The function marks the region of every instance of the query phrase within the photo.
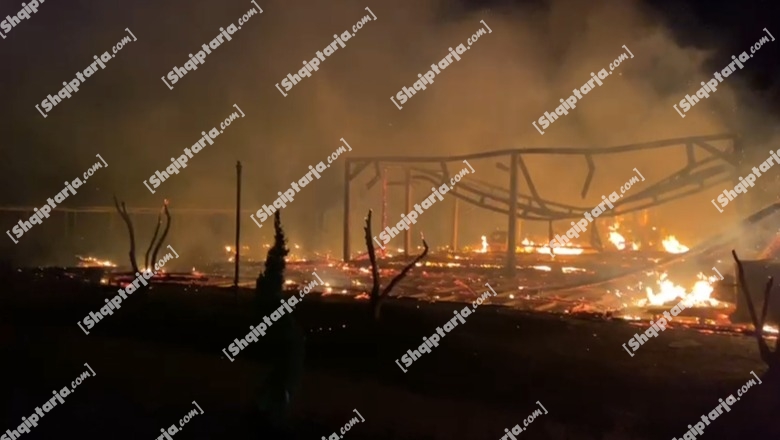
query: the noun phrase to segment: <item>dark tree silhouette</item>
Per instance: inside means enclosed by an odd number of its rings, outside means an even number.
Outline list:
[[[163,234],[157,242],[155,247],[155,242],[161,223],[160,214],[158,214],[157,224],[154,235],[150,243],[144,258],[144,268],[150,267],[149,264],[153,265],[159,250],[169,231],[171,223],[171,217],[168,208],[168,202],[166,199],[160,212],[165,214],[166,218],[166,225]],[[113,198],[117,210],[123,220],[127,226],[130,240],[130,246],[129,257],[132,270],[134,273],[139,271],[136,258],[136,246],[134,228],[130,217],[127,211],[126,205],[124,201],[120,203],[114,194]],[[152,261],[149,263],[149,253],[153,248]]]
[[[271,371],[258,390],[257,405],[261,415],[261,423],[267,431],[278,437],[284,437],[279,433],[289,430],[286,426],[289,404],[303,377],[305,336],[291,314],[288,312],[281,315],[268,329],[261,342],[265,349],[262,358],[271,364]],[[284,273],[286,265],[285,258],[289,254],[284,233],[281,226],[280,214],[278,210],[274,217],[275,236],[273,245],[267,254],[264,272],[258,276],[256,283],[255,299],[256,309],[256,322],[260,322],[279,309],[284,300],[283,289],[285,278]]]
[[[377,261],[372,239],[371,226],[372,211],[370,209],[366,218],[365,233],[365,239],[372,270],[373,285],[370,294],[370,304],[372,313],[375,321],[379,321],[381,317],[381,305],[395,286],[402,280],[413,267],[427,255],[429,248],[427,243],[423,237],[422,240],[424,247],[424,251],[419,255],[398,274],[391,281],[384,290],[381,290]]]
[[[769,277],[765,288],[761,316],[757,316],[751,295],[748,289],[742,262],[738,258],[737,253],[733,250],[731,251],[737,265],[739,282],[746,299],[747,306],[755,329],[755,335],[762,360],[769,366],[771,370],[780,370],[780,351],[778,351],[777,340],[775,343],[775,350],[771,351],[763,335],[770,298],[770,294],[773,282],[773,278]]]
[[[274,296],[275,309],[278,307],[282,294],[284,282],[284,273],[286,266],[286,258],[290,251],[286,246],[286,239],[281,226],[280,215],[278,210],[274,215],[274,243],[267,253],[264,272],[258,276],[256,283],[256,294],[260,299],[264,296],[270,295]]]

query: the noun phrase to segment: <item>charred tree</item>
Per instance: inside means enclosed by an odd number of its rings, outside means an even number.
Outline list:
[[[129,257],[131,265],[133,272],[138,272],[138,268],[136,259],[135,248],[135,239],[134,230],[131,219],[127,211],[126,207],[125,202],[121,202],[121,207],[115,195],[114,200],[116,208],[126,225],[127,226],[130,240],[130,246]]]
[[[153,237],[145,254],[144,263],[144,269],[149,268],[149,260],[150,254],[153,248],[153,246],[158,235],[162,221],[161,214],[163,213],[158,213],[157,222],[155,230]]]
[[[153,269],[154,264],[157,259],[157,255],[161,246],[163,242],[167,236],[171,225],[171,217],[168,208],[168,201],[167,198],[164,202],[163,208],[166,218],[166,225],[162,235],[156,245],[152,254],[152,259],[150,263],[152,266],[146,266]],[[154,244],[154,236],[150,245],[150,249],[153,242]]]
[[[168,201],[165,199],[162,209],[166,217],[166,225],[162,235],[157,241],[157,237],[161,224],[161,219],[159,214],[157,224],[155,232],[144,257],[144,269],[152,267],[156,258],[158,252],[169,231],[171,223],[171,217],[168,208]],[[136,256],[136,246],[134,228],[132,221],[127,211],[126,205],[124,201],[120,203],[114,195],[113,199],[117,210],[127,227],[130,241],[130,247],[129,254],[130,263],[133,273],[139,272]],[[149,254],[153,249],[152,260],[149,262]]]
[[[764,336],[764,328],[773,281],[773,277],[768,277],[764,293],[762,310],[758,314],[749,290],[744,266],[733,249],[732,255],[736,263],[738,275],[738,281],[746,300],[747,307],[755,330],[755,335],[761,360],[770,368],[760,376],[760,385],[752,377],[753,371],[745,375],[745,382],[749,381],[758,386],[738,398],[740,402],[731,401],[734,405],[729,416],[719,429],[721,438],[780,438],[780,425],[777,421],[777,415],[780,410],[780,352],[776,341],[773,352]]]
[[[377,322],[381,319],[381,308],[382,304],[392,290],[408,273],[416,264],[426,257],[429,250],[427,242],[422,238],[424,249],[422,253],[400,271],[390,282],[385,289],[381,290],[379,274],[375,251],[372,239],[371,226],[372,211],[369,210],[364,228],[366,244],[370,261],[373,284],[370,294],[370,306],[374,321]]]
[[[768,278],[764,293],[763,301],[763,305],[760,316],[757,315],[750,292],[749,292],[742,262],[738,258],[736,252],[732,249],[732,254],[738,269],[738,279],[746,300],[751,319],[755,329],[755,335],[762,360],[770,367],[770,370],[776,370],[780,369],[780,353],[777,348],[777,340],[775,343],[775,350],[771,351],[767,342],[764,337],[764,329],[773,281],[772,277]]]

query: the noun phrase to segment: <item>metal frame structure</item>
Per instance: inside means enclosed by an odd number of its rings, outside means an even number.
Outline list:
[[[555,155],[580,156],[587,167],[588,172],[582,186],[581,197],[586,197],[597,170],[592,158],[599,156],[674,147],[685,149],[687,160],[686,165],[647,187],[624,197],[614,204],[614,208],[602,214],[605,219],[661,205],[670,201],[695,194],[720,183],[734,180],[738,174],[743,152],[739,138],[731,133],[714,135],[680,138],[606,148],[541,148],[511,149],[456,156],[417,157],[401,156],[354,157],[346,159],[344,175],[343,237],[343,260],[350,261],[350,243],[351,185],[368,167],[374,168],[374,175],[366,185],[369,189],[382,179],[384,199],[387,185],[385,178],[387,168],[399,168],[405,172],[404,182],[391,182],[390,185],[404,185],[406,190],[406,212],[411,211],[411,186],[413,181],[425,181],[435,184],[448,183],[451,175],[447,164],[469,160],[499,158],[504,160],[496,163],[497,168],[509,172],[508,189],[472,179],[464,180],[448,193],[460,200],[481,208],[507,215],[509,240],[505,268],[512,273],[516,265],[516,228],[518,219],[547,222],[551,240],[553,222],[581,218],[589,208],[565,204],[542,198],[526,164],[525,158],[536,155]],[[410,231],[405,230],[405,253],[411,251]],[[725,151],[716,147],[711,142],[730,142]],[[526,184],[529,194],[522,194],[519,187],[521,179]],[[421,167],[438,163],[439,169],[427,169]],[[696,159],[697,148],[705,153],[703,158]],[[592,234],[598,242],[598,231],[593,226]],[[457,229],[457,218],[452,226]],[[387,204],[383,199],[383,210]]]

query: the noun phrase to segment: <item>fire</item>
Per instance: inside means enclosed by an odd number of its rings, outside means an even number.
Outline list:
[[[616,221],[613,226],[609,226],[609,233],[608,240],[620,251],[624,250],[628,247],[629,243],[632,251],[638,251],[640,248],[640,244],[632,241],[630,243],[621,233],[617,232],[620,227],[620,223]]]
[[[100,260],[94,257],[86,257],[76,256],[79,260],[78,267],[88,268],[101,267],[115,268],[118,265],[108,260]]]
[[[688,252],[689,248],[683,245],[678,241],[674,235],[671,235],[666,238],[662,240],[663,247],[667,252],[675,254]]]
[[[481,235],[481,251],[480,249],[479,253],[487,253],[489,248],[487,240],[487,237],[483,235],[482,237]]]
[[[571,246],[571,243],[566,243],[565,246],[555,248],[550,250],[549,246],[538,248],[537,252],[555,255],[579,255],[583,253],[584,249],[577,247]]]
[[[567,243],[563,246],[551,250],[548,244],[541,246],[526,238],[521,241],[522,248],[519,251],[526,253],[539,253],[544,254],[567,255],[579,255],[583,253],[584,249],[574,246],[570,243]]]
[[[649,305],[660,306],[669,303],[676,303],[682,301],[686,307],[699,306],[718,306],[722,304],[719,301],[709,297],[714,290],[711,283],[720,278],[715,276],[708,278],[700,272],[698,275],[699,280],[695,283],[692,289],[688,290],[684,287],[675,284],[669,280],[667,273],[662,273],[657,282],[659,289],[656,293],[650,286],[646,288]]]
[[[614,244],[617,249],[623,251],[626,247],[626,241],[624,237],[619,233],[615,231],[611,231],[609,234],[609,241]]]

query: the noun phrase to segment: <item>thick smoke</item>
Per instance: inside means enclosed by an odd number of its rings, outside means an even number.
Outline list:
[[[79,9],[63,11],[59,18],[41,12],[2,45],[11,71],[2,87],[6,120],[15,121],[2,129],[17,147],[9,151],[14,165],[3,164],[2,183],[22,189],[5,195],[2,203],[32,205],[52,195],[62,180],[81,174],[97,152],[107,159],[111,170],[85,185],[77,198],[80,205],[108,205],[114,192],[133,206],[157,206],[167,197],[175,207],[234,208],[235,161],[243,161],[244,208],[254,210],[268,203],[338,147],[343,136],[354,149],[303,190],[281,216],[292,242],[322,249],[340,250],[343,158],[376,155],[454,155],[526,147],[601,147],[734,131],[760,131],[772,121],[757,110],[737,121],[735,110],[746,94],[738,71],[712,96],[681,118],[671,106],[698,88],[698,83],[712,76],[711,51],[681,46],[657,13],[635,1],[607,0],[588,2],[569,0],[488,10],[467,10],[440,2],[288,2],[262,2],[263,14],[254,18],[170,91],[160,79],[252,6],[250,2],[140,2],[122,5],[85,1]],[[680,148],[596,158],[597,174],[585,201],[579,195],[587,172],[583,161],[552,156],[528,158],[527,163],[543,198],[590,207],[633,175],[636,166],[651,182],[685,165],[685,151]],[[714,211],[709,202],[720,190],[715,188],[700,196],[660,208],[657,220],[681,237],[695,241],[715,231],[725,216]],[[126,26],[139,36],[75,95],[43,119],[32,107],[122,37]],[[196,216],[178,217],[172,232],[184,254],[219,248],[232,241],[232,217],[217,219]],[[234,102],[247,113],[152,196],[141,183],[232,112]],[[274,86],[345,30],[367,15],[367,4],[377,16],[284,98]],[[635,54],[540,136],[532,123],[625,51],[624,44]],[[398,111],[389,99],[482,27],[481,19],[493,29]],[[364,189],[374,172],[369,168],[353,186],[353,246],[357,252],[362,241],[361,220],[368,208],[380,209],[379,187]],[[506,228],[504,217],[472,210],[462,224],[461,242],[475,242],[492,228]],[[425,215],[419,224],[433,244],[448,244],[451,205],[445,203]],[[496,160],[473,161],[477,179],[506,187],[509,175],[495,167]],[[243,216],[246,242],[270,241],[272,227],[260,229]],[[390,201],[389,221],[394,222],[402,210],[403,191],[397,186]],[[415,202],[429,194],[426,182],[415,189]],[[4,223],[12,225],[17,219],[5,216]]]

